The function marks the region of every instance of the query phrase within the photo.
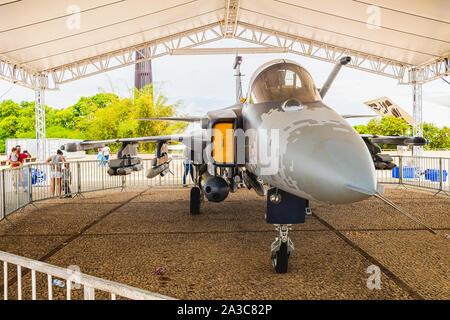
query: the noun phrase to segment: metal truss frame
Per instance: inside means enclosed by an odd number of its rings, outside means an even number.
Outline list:
[[[112,70],[169,54],[174,50],[190,48],[216,41],[222,39],[223,35],[220,22],[209,25],[156,40],[143,43],[139,45],[101,55],[97,57],[62,66],[54,69],[44,71],[50,75],[55,84],[61,84],[80,79],[97,74]]]
[[[353,60],[346,66],[400,80],[404,76],[407,66],[399,62],[379,57],[340,47],[330,45],[325,43],[280,32],[265,28],[257,27],[250,24],[243,23],[239,23],[235,37],[236,39],[268,47],[279,47],[283,48],[288,52],[314,58],[320,60],[335,63],[343,56],[351,56]]]
[[[403,79],[409,66],[384,58],[373,56],[311,40],[297,37],[248,24],[232,21],[235,13],[229,10],[227,20],[168,37],[99,56],[94,59],[89,59],[45,71],[53,80],[56,85],[72,81],[143,61],[174,53],[183,49],[188,49],[226,38],[232,38],[262,46],[273,52],[274,47],[283,51],[310,57],[334,63],[342,56],[347,55],[352,56],[352,61],[348,66],[361,70],[374,73],[399,80]],[[134,59],[136,54],[142,58],[138,60]],[[238,7],[233,7],[236,12]],[[229,4],[232,6],[237,4]]]
[[[158,57],[173,53],[178,50],[192,48],[226,38],[232,38],[258,45],[263,46],[259,52],[265,48],[269,51],[278,48],[282,51],[296,54],[334,63],[341,57],[345,55],[351,56],[352,60],[347,66],[360,70],[373,73],[398,80],[400,84],[424,83],[442,77],[450,75],[449,56],[440,58],[426,64],[415,66],[377,56],[367,54],[357,51],[331,45],[321,42],[284,33],[238,21],[239,0],[226,0],[225,20],[214,23],[162,38],[76,62],[43,71],[30,70],[13,61],[0,57],[0,78],[36,90],[42,86],[47,90],[57,89],[58,85]],[[411,72],[414,68],[418,75],[414,81],[411,77]]]
[[[400,84],[410,84],[419,83],[421,84],[450,75],[450,54],[445,57],[442,57],[431,62],[414,67],[409,67],[408,77],[403,79],[400,82]],[[411,71],[416,69],[416,74],[413,79]]]
[[[19,85],[32,89],[40,88],[38,87],[42,86],[48,89],[48,79],[45,75],[33,70],[28,69],[22,66],[14,61],[0,57],[0,79]]]
[[[236,29],[238,22],[238,15],[240,3],[240,0],[225,0],[226,2],[225,17],[223,27],[223,33],[225,37],[229,37],[230,38],[234,37],[236,30]]]
[[[45,104],[45,91],[42,87],[41,89],[35,90],[35,127],[36,131],[37,153],[37,158],[42,161],[46,160],[46,127]]]
[[[417,81],[422,75],[423,71],[413,68],[408,72],[408,78],[412,81],[413,113],[413,136],[423,137],[423,115],[422,92],[422,84]],[[423,156],[423,146],[413,146],[413,156]]]

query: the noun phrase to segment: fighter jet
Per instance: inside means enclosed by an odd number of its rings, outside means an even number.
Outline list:
[[[148,120],[200,122],[202,129],[189,134],[180,134],[168,136],[155,136],[69,143],[60,148],[69,152],[93,149],[112,143],[122,143],[115,159],[110,160],[108,174],[113,175],[126,175],[144,168],[140,159],[137,155],[139,142],[158,142],[151,168],[145,175],[149,178],[166,175],[169,171],[169,159],[166,145],[172,141],[181,142],[186,146],[187,156],[195,166],[195,181],[190,193],[190,214],[200,214],[202,201],[222,202],[242,185],[267,198],[266,222],[275,225],[277,236],[271,246],[271,256],[272,264],[277,273],[287,273],[288,261],[294,250],[294,245],[288,234],[293,224],[305,223],[305,214],[310,213],[309,200],[337,204],[354,203],[377,194],[377,185],[374,158],[368,147],[377,142],[400,145],[424,145],[426,141],[421,137],[359,135],[344,118],[360,117],[355,115],[342,116],[322,101],[342,66],[350,62],[350,57],[344,57],[337,63],[323,87],[319,90],[315,85],[311,76],[306,69],[294,61],[283,59],[271,61],[261,66],[252,76],[247,97],[242,97],[240,66],[243,58],[237,56],[233,67],[236,71],[236,105],[208,112],[204,117],[162,118],[139,119]]]

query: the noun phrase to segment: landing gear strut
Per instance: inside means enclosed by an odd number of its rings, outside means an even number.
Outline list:
[[[288,236],[288,232],[291,228],[291,225],[275,225],[279,235],[271,245],[271,256],[272,264],[276,272],[281,274],[283,273],[287,273],[288,269],[288,259],[292,256],[294,249],[294,244]]]

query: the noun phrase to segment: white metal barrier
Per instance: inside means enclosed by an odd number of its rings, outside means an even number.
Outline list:
[[[66,196],[77,196],[83,193],[118,188],[156,187],[161,186],[179,186],[183,184],[183,176],[185,165],[182,159],[175,159],[170,162],[169,167],[172,173],[163,177],[159,176],[153,179],[147,179],[144,172],[151,167],[151,159],[141,160],[145,169],[126,176],[111,176],[107,173],[108,167],[107,162],[99,160],[77,161],[70,161],[60,164],[61,171],[58,171],[58,176],[61,175],[61,195]],[[4,169],[0,171],[0,221],[16,211],[30,204],[58,196],[58,180],[54,180],[55,185],[52,189],[52,178],[54,174],[49,163],[30,163],[21,167]],[[185,184],[192,184],[191,175],[187,174]]]
[[[154,187],[159,186],[179,186],[183,184],[183,177],[186,170],[183,159],[173,159],[169,165],[172,173],[163,177],[159,176],[153,179],[147,179],[144,172],[151,167],[151,159],[142,160],[144,169],[126,176],[109,176],[107,172],[108,167],[106,161],[97,160],[65,162],[70,172],[70,180],[62,182],[62,193],[66,196],[76,196],[88,192],[117,188]],[[57,187],[52,193],[51,182],[51,172],[50,165],[46,163],[31,163],[18,168],[9,168],[0,171],[0,221],[12,213],[30,204],[55,197]],[[398,156],[393,156],[394,161],[398,166],[392,170],[377,170],[377,182],[383,184],[397,184],[410,185],[433,190],[450,194],[450,158]],[[191,176],[187,173],[186,184],[192,184]]]
[[[9,265],[16,265],[17,298],[22,299],[22,282],[23,269],[31,269],[31,299],[36,299],[36,277],[38,272],[47,276],[48,300],[53,298],[53,278],[65,279],[66,298],[71,300],[73,289],[72,285],[76,283],[83,286],[83,299],[95,299],[96,290],[108,293],[113,300],[118,296],[131,299],[171,299],[164,296],[80,273],[74,274],[65,269],[41,262],[0,251],[0,269],[3,269],[3,293],[4,299],[8,299],[9,280],[8,273]],[[89,161],[80,161],[64,163],[70,171],[70,178],[67,183],[62,183],[62,194],[66,196],[74,196],[87,192],[116,188],[170,186],[182,185],[185,171],[185,166],[182,159],[177,159],[170,162],[170,169],[173,174],[151,179],[145,178],[145,171],[151,167],[151,160],[143,160],[144,170],[125,176],[108,176],[107,171],[107,164],[97,160]],[[51,173],[49,163],[31,163],[22,167],[5,169],[0,171],[0,221],[12,213],[32,203],[54,197],[51,186]],[[398,156],[393,156],[397,167],[392,170],[377,170],[377,177],[378,183],[410,185],[433,190],[450,194],[450,158]],[[186,184],[192,184],[190,173],[186,177]]]
[[[83,286],[83,296],[84,300],[95,300],[96,294],[96,290],[106,293],[112,301],[119,297],[140,300],[172,300],[173,298],[126,285],[106,280],[70,270],[27,258],[0,251],[0,262],[2,262],[3,274],[3,299],[8,301],[9,295],[9,290],[13,285],[8,284],[11,278],[8,271],[10,265],[14,265],[14,269],[16,269],[16,276],[14,279],[17,284],[17,299],[22,301],[23,295],[23,276],[27,268],[31,273],[31,300],[37,300],[37,274],[41,273],[47,276],[47,296],[48,300],[53,300],[53,279],[64,279],[65,285],[65,296],[67,300],[71,300],[75,285]],[[39,293],[41,297],[44,294],[40,291]]]
[[[377,182],[383,184],[396,184],[407,185],[434,190],[438,193],[440,192],[444,192],[448,195],[450,192],[450,158],[421,156],[420,157],[406,156],[393,156],[393,159],[397,166],[391,170],[377,170]]]

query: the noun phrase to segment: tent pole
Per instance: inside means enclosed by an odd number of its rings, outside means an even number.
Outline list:
[[[36,156],[38,160],[43,161],[46,159],[46,133],[45,110],[45,87],[41,81],[39,83],[39,87],[35,89],[35,117],[36,139],[36,147],[37,152]]]
[[[423,137],[423,118],[422,95],[422,85],[419,81],[419,70],[414,67],[411,71],[412,86],[413,100],[413,136]],[[423,146],[413,146],[413,156],[423,156]]]

